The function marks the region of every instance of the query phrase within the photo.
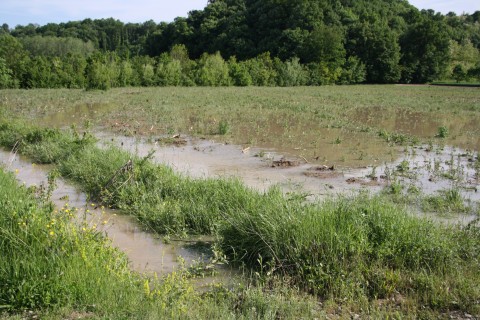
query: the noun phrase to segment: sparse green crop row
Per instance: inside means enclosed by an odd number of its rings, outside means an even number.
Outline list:
[[[304,203],[296,197],[285,197],[276,189],[261,193],[248,189],[237,180],[209,179],[194,180],[174,173],[171,169],[153,164],[146,158],[138,158],[114,148],[98,149],[87,134],[81,135],[71,132],[34,128],[13,123],[0,124],[0,144],[9,148],[17,144],[19,153],[34,154],[40,159],[53,150],[59,151],[53,157],[60,174],[74,181],[92,197],[135,216],[147,226],[160,233],[179,233],[190,232],[206,234],[212,233],[218,236],[218,244],[231,261],[243,264],[267,277],[272,275],[285,277],[293,284],[323,299],[351,306],[356,302],[365,310],[375,309],[371,304],[380,299],[394,302],[387,307],[402,312],[416,314],[425,308],[432,316],[459,310],[478,315],[480,311],[480,231],[475,225],[465,228],[455,226],[447,227],[411,216],[381,196],[361,195],[352,199],[342,198],[321,203]]]

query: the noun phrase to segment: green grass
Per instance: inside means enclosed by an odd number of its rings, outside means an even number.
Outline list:
[[[2,290],[0,290],[0,305],[7,310],[41,310],[61,306],[84,312],[90,309],[101,313],[108,309],[124,304],[124,312],[130,308],[133,310],[142,301],[129,301],[129,295],[138,286],[140,278],[130,272],[126,257],[108,244],[95,230],[87,229],[83,230],[71,224],[71,216],[68,209],[57,212],[47,203],[38,203],[29,189],[18,186],[13,176],[0,171],[0,256],[0,281]],[[117,293],[124,291],[124,296]]]
[[[429,212],[435,212],[443,214],[450,213],[464,213],[472,210],[465,204],[465,200],[458,189],[452,188],[453,189],[441,190],[438,195],[434,195],[426,196],[423,200],[422,206],[424,211]]]
[[[372,197],[364,195],[353,199],[344,198],[315,205],[306,205],[300,210],[293,210],[286,205],[283,210],[261,211],[254,215],[242,212],[230,215],[227,223],[221,231],[223,248],[229,255],[254,266],[262,265],[287,274],[297,280],[300,285],[322,296],[338,300],[365,301],[380,298],[388,298],[397,293],[433,309],[446,309],[465,308],[478,313],[479,281],[479,257],[480,235],[479,230],[465,230],[455,227],[442,227],[431,222],[412,217],[380,196]],[[447,283],[449,287],[448,292],[443,289]],[[472,278],[463,278],[467,274]]]
[[[457,310],[479,315],[480,283],[480,230],[475,226],[464,228],[454,226],[448,227],[410,216],[383,196],[360,195],[354,198],[342,198],[321,203],[305,203],[298,197],[286,197],[275,188],[263,193],[251,190],[237,180],[221,179],[192,179],[176,174],[169,168],[157,165],[114,148],[99,149],[88,135],[79,135],[72,131],[55,131],[55,139],[48,140],[50,129],[40,129],[11,122],[0,126],[0,145],[12,146],[12,135],[21,142],[18,152],[28,154],[39,139],[26,139],[32,135],[41,137],[40,142],[58,143],[62,146],[35,149],[36,155],[41,158],[52,149],[66,151],[52,161],[63,176],[75,182],[94,199],[133,215],[151,229],[159,233],[187,233],[214,234],[218,236],[218,245],[232,262],[246,265],[259,275],[264,286],[244,294],[253,294],[254,311],[229,295],[219,306],[217,294],[208,302],[215,306],[211,312],[217,315],[239,303],[243,306],[233,311],[233,316],[276,317],[281,314],[291,317],[307,314],[303,308],[311,302],[285,307],[284,295],[275,291],[264,299],[258,295],[269,286],[268,279],[287,279],[293,288],[299,288],[335,305],[343,305],[349,308],[359,305],[365,314],[387,311],[375,309],[375,301],[400,296],[403,301],[398,307],[388,303],[386,307],[402,313],[427,313],[433,316]],[[187,317],[194,306],[204,308],[202,303],[197,302],[198,295],[185,295],[186,303],[176,307],[168,305],[161,312],[179,312]],[[86,299],[77,304],[83,307],[100,294],[87,291],[78,293]],[[170,295],[165,296],[162,290],[158,293],[143,295],[154,301],[165,299],[173,303]],[[119,280],[129,280],[133,291],[138,290],[138,280],[128,273]],[[32,267],[41,266],[34,278],[41,277],[42,261],[32,260]],[[138,306],[144,300],[137,298],[124,306]],[[43,306],[44,302],[34,300],[34,306]],[[57,297],[60,291],[52,291],[53,297]],[[69,288],[68,283],[55,289]],[[142,307],[145,312],[151,312],[150,307]],[[70,285],[72,292],[78,290],[74,285]],[[133,166],[124,167],[131,159]],[[63,300],[54,303],[61,305],[67,303]],[[45,220],[38,226],[45,229]],[[50,241],[47,231],[43,238]],[[185,287],[181,285],[178,290],[184,292]],[[19,282],[25,273],[19,273]],[[123,306],[119,312],[128,312]],[[276,303],[271,307],[269,298]],[[110,255],[107,247],[105,255]],[[155,303],[153,309],[160,307]]]

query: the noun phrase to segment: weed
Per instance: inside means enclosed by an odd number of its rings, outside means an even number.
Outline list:
[[[449,135],[449,131],[447,127],[445,126],[440,126],[437,131],[436,137],[439,138],[447,138]]]
[[[128,319],[162,318],[194,319],[203,318],[223,319],[250,318],[253,308],[260,317],[274,314],[283,318],[318,318],[314,299],[277,283],[275,289],[243,287],[225,288],[220,284],[205,293],[196,292],[190,279],[207,272],[200,268],[189,270],[184,268],[162,277],[146,278],[130,271],[127,258],[115,248],[94,229],[89,227],[79,228],[73,221],[66,208],[57,212],[38,203],[31,192],[24,187],[18,186],[13,176],[0,170],[0,288],[0,317],[8,319],[31,317],[61,319],[84,316],[88,318]]]
[[[408,161],[407,160],[403,160],[398,166],[397,164],[396,170],[397,168],[397,172],[399,172],[403,174],[407,174],[410,169],[410,165]]]
[[[231,130],[230,124],[226,121],[223,120],[219,122],[218,127],[218,134],[220,135],[224,135],[228,134]]]
[[[458,189],[453,188],[451,189],[443,190],[439,191],[439,194],[437,195],[426,196],[423,202],[423,210],[428,211],[432,211],[442,213],[463,213],[469,211],[469,207],[465,205],[465,200]]]

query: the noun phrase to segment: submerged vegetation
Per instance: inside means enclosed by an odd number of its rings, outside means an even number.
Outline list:
[[[198,233],[215,235],[218,246],[231,262],[243,265],[257,273],[258,284],[272,294],[262,297],[261,289],[245,288],[233,294],[222,287],[200,296],[188,289],[188,282],[173,280],[174,274],[159,282],[158,289],[146,289],[145,281],[129,272],[125,263],[116,266],[121,272],[106,273],[105,277],[116,277],[116,285],[96,285],[96,294],[65,284],[75,292],[64,296],[69,300],[47,303],[42,300],[31,305],[16,300],[16,295],[5,296],[0,302],[12,311],[43,308],[53,305],[72,307],[99,315],[108,314],[108,307],[94,303],[102,293],[111,297],[106,303],[112,303],[113,288],[129,283],[122,297],[130,301],[116,300],[119,314],[139,308],[140,313],[159,309],[173,317],[195,317],[193,311],[201,310],[203,316],[223,317],[225,312],[233,317],[289,318],[313,316],[312,312],[336,313],[334,306],[341,306],[347,312],[378,316],[396,313],[411,316],[436,317],[457,311],[480,315],[480,229],[474,223],[468,227],[446,226],[412,216],[383,196],[362,195],[306,204],[300,197],[287,197],[274,188],[262,193],[249,189],[235,179],[192,179],[174,173],[171,169],[151,163],[148,157],[140,158],[112,147],[98,148],[89,133],[80,134],[73,130],[41,129],[10,121],[0,124],[0,145],[27,155],[33,155],[47,163],[53,163],[62,176],[75,182],[93,198],[103,204],[119,208],[126,214],[132,214],[152,230],[162,234]],[[3,218],[13,221],[5,224],[21,230],[24,221],[29,227],[31,216],[21,221],[15,216],[24,210],[45,217],[35,229],[47,243],[61,234],[62,243],[37,244],[39,250],[50,250],[55,259],[41,263],[60,263],[86,263],[81,254],[83,245],[95,248],[103,245],[82,241],[72,242],[81,247],[68,255],[71,230],[76,230],[72,224],[51,223],[54,214],[50,206],[40,207],[30,200],[18,209],[7,210]],[[297,291],[293,304],[282,303],[291,292],[276,285],[276,279],[284,279],[290,284],[326,302],[313,308],[308,297],[302,301]],[[113,255],[122,260],[121,254],[106,247],[100,250],[86,251],[98,256],[87,257],[86,261],[108,259]],[[31,275],[31,279],[49,287],[50,276],[44,277],[41,270]],[[106,272],[103,264],[101,270],[79,267],[74,270],[97,273],[92,281]],[[101,236],[90,230],[92,240],[102,244]],[[7,196],[2,201],[17,206],[16,198]],[[15,260],[1,259],[4,264],[26,265]],[[6,230],[7,246],[13,239]],[[22,241],[12,243],[27,250]],[[13,177],[6,178],[12,191]],[[29,197],[26,190],[15,194]],[[48,154],[62,150],[52,158]],[[57,229],[45,230],[45,224]],[[52,299],[56,297],[57,291],[52,290]]]

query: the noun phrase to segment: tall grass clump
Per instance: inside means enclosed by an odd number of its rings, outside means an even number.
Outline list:
[[[244,186],[241,182],[235,179],[193,179],[174,173],[170,167],[155,165],[141,158],[135,157],[114,147],[103,149],[92,147],[66,159],[60,163],[59,168],[62,175],[77,182],[93,198],[103,203],[122,210],[135,216],[151,229],[161,233],[183,233],[212,234],[225,211],[234,211],[238,208],[245,208],[252,199],[261,199],[260,195]],[[127,163],[131,163],[129,170],[121,170]],[[251,205],[249,211],[255,211],[256,207]]]
[[[123,300],[122,295],[117,295],[116,290],[129,292],[138,285],[139,279],[130,272],[126,257],[107,243],[95,230],[85,227],[81,229],[71,223],[73,208],[66,207],[58,211],[47,204],[38,204],[33,195],[33,191],[17,184],[13,175],[0,171],[0,304],[4,309],[12,311],[46,309],[58,306],[66,306],[83,311],[90,306],[101,309],[110,308],[115,299]],[[132,307],[128,301],[122,301],[127,305]]]
[[[220,231],[224,251],[232,258],[255,267],[260,267],[285,274],[296,280],[299,285],[321,296],[336,300],[365,301],[388,298],[398,293],[422,305],[427,305],[434,309],[454,309],[459,308],[479,312],[478,300],[480,296],[480,235],[478,228],[464,229],[442,226],[410,216],[380,196],[368,197],[362,196],[351,199],[344,198],[327,201],[321,204],[304,205],[301,210],[294,204],[295,209],[289,208],[287,203],[271,210],[261,210],[255,215],[242,211],[232,212]]]

